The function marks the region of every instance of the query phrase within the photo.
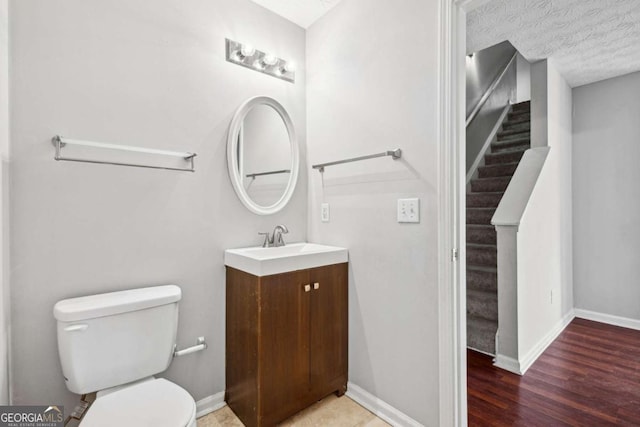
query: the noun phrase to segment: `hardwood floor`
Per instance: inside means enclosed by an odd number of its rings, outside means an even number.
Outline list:
[[[640,426],[640,331],[616,327],[576,318],[522,377],[494,367],[491,357],[468,350],[468,398],[469,426],[525,426],[529,427],[572,426]]]

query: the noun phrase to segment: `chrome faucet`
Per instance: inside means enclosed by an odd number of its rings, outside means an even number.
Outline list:
[[[264,240],[262,246],[263,248],[285,246],[285,243],[282,234],[286,234],[289,232],[287,227],[284,225],[277,225],[274,229],[272,233],[264,232],[257,233],[264,236]]]
[[[287,227],[284,225],[277,225],[274,229],[272,237],[273,242],[273,246],[277,247],[284,246],[285,246],[285,243],[283,239],[282,234],[286,234],[289,232]]]

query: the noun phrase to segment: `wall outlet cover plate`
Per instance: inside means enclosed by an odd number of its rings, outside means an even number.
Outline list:
[[[330,207],[329,203],[322,203],[321,206],[321,221],[326,223],[330,221]]]

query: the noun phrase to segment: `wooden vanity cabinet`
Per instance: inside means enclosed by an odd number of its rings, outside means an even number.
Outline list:
[[[247,427],[272,426],[334,392],[341,396],[346,392],[348,355],[348,281],[347,263],[260,277],[226,266],[226,402]]]

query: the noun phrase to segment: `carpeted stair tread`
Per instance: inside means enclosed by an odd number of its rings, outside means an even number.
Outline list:
[[[523,155],[526,150],[522,149],[497,153],[490,153],[485,155],[485,165],[492,165],[508,163],[519,162]]]
[[[518,141],[525,140],[530,141],[531,137],[531,136],[530,132],[525,132],[518,134],[510,135],[506,137],[498,138],[492,143],[495,144],[504,144],[509,143],[514,141]]]
[[[512,176],[518,166],[518,162],[514,162],[512,163],[502,164],[486,166],[482,166],[478,168],[479,178],[485,178],[503,176]]]
[[[504,192],[509,184],[511,177],[492,177],[490,178],[483,178],[475,179],[471,181],[471,186],[472,192]]]
[[[503,129],[510,129],[514,127],[518,127],[520,125],[525,124],[530,127],[530,115],[528,114],[517,114],[504,123],[503,124]]]
[[[485,319],[498,321],[498,302],[495,293],[476,290],[471,290],[467,289],[467,314]]]
[[[491,193],[485,192],[483,193],[468,193],[466,199],[467,207],[497,207],[504,193],[500,192]]]
[[[517,144],[510,147],[505,147],[498,150],[491,150],[491,154],[499,154],[514,153],[520,151],[527,151],[530,147],[531,149],[531,144],[527,142],[522,142],[524,143]]]
[[[508,114],[507,119],[509,121],[518,121],[528,119],[530,122],[530,112],[528,111],[523,111],[513,112],[513,111]]]
[[[467,264],[475,266],[497,266],[497,247],[494,245],[477,244],[473,244],[467,243]]]
[[[524,117],[516,117],[515,119],[504,122],[502,126],[502,131],[515,131],[525,129],[530,129],[530,121]]]
[[[467,318],[467,346],[474,349],[490,354],[495,355],[495,338],[498,327],[497,321],[490,320],[468,315]]]
[[[492,225],[468,224],[466,227],[467,243],[469,244],[492,245],[496,245],[497,241],[497,237],[495,227]]]
[[[467,224],[482,225],[490,225],[490,221],[494,214],[496,209],[495,207],[472,207],[466,209],[466,220]]]
[[[518,103],[512,105],[512,111],[530,111],[530,101],[526,101]]]
[[[497,134],[498,141],[502,138],[508,137],[525,133],[530,133],[530,128],[527,124],[527,126],[521,126],[514,128],[506,130],[499,131]]]
[[[497,293],[497,272],[495,268],[485,268],[474,266],[469,266],[467,269],[467,281],[468,285],[467,289],[493,293]]]
[[[513,147],[514,145],[527,144],[531,144],[531,134],[526,133],[528,134],[516,135],[512,138],[499,139],[491,143],[491,152],[493,153],[496,148],[498,149],[506,147]]]

